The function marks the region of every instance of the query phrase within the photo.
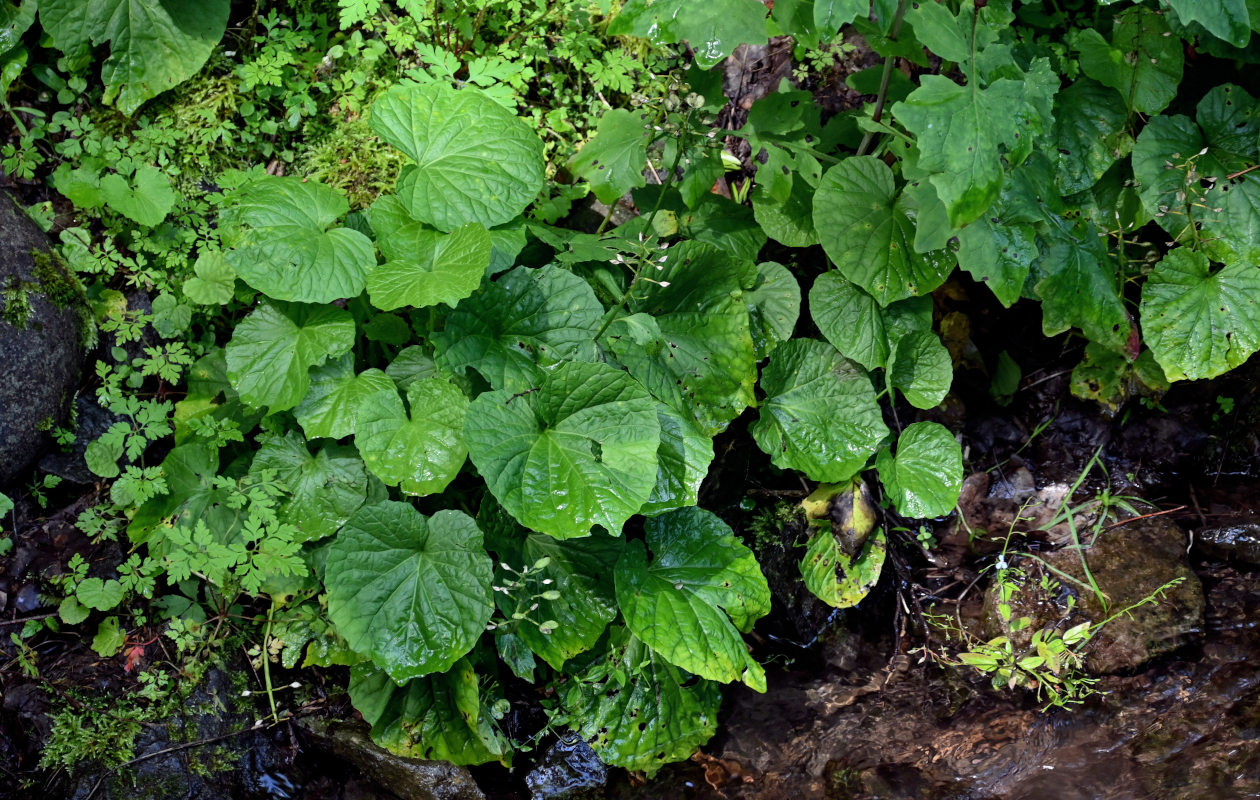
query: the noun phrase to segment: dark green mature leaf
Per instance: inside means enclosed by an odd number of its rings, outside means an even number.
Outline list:
[[[1114,93],[1106,87],[1087,79],[1082,79],[1056,94],[1054,112],[1054,135],[1058,169],[1055,173],[1056,184],[1062,194],[1072,194],[1092,187],[1112,165],[1132,150],[1134,141],[1127,131],[1127,115],[1124,107],[1116,103]]]
[[[1002,155],[1005,151],[1012,162],[1018,163],[1030,153],[1035,136],[1048,129],[1052,121],[1044,117],[1040,107],[1048,108],[1059,81],[1044,59],[1038,59],[1022,81],[1001,77],[982,89],[972,86],[961,86],[941,75],[925,75],[916,91],[892,107],[893,115],[915,135],[919,152],[918,167],[932,174],[930,179],[946,209],[950,224],[958,228],[980,217],[999,196],[1004,176]]]
[[[843,26],[851,23],[856,19],[867,15],[870,9],[868,0],[814,0],[814,22],[819,32],[825,40],[835,36]]]
[[[949,390],[953,376],[953,365],[950,355],[936,334],[930,330],[912,331],[899,339],[888,369],[888,383],[899,390],[915,408],[930,409],[940,404]]]
[[[886,491],[901,515],[912,518],[932,518],[948,514],[957,503],[962,485],[962,458],[961,447],[948,430],[936,422],[918,422],[907,426],[898,437],[896,456],[889,450],[881,451],[877,459],[877,470]]]
[[[345,525],[329,548],[325,570],[329,616],[353,650],[367,655],[396,682],[448,670],[476,643],[492,614],[491,592],[492,564],[482,547],[482,534],[473,520],[461,512],[444,509],[427,518],[406,503],[388,501],[360,508]]]
[[[800,470],[813,480],[831,482],[847,480],[862,468],[888,433],[869,377],[828,344],[814,340],[794,339],[780,346],[762,373],[761,386],[767,396],[751,431],[758,444],[779,468]]]
[[[373,206],[373,228],[378,236],[378,245],[387,260],[369,270],[366,284],[373,305],[386,311],[408,306],[423,307],[445,303],[452,307],[478,289],[490,263],[493,247],[490,233],[479,223],[473,222],[454,229],[451,233],[439,232],[408,216],[399,198],[387,195]]]
[[[788,247],[807,247],[819,243],[819,235],[814,226],[812,216],[814,189],[805,180],[793,180],[789,196],[784,200],[776,199],[758,184],[752,191],[752,202],[755,219],[768,237]]]
[[[628,306],[632,316],[620,318],[609,327],[605,344],[621,364],[659,399],[680,413],[695,418],[704,434],[711,436],[724,429],[745,408],[754,403],[755,358],[748,311],[740,295],[741,264],[709,246],[689,241],[663,252],[656,264],[661,268],[652,278],[655,282]]]
[[[764,670],[748,653],[739,632],[749,632],[754,622],[770,611],[770,593],[764,577],[751,551],[737,540],[728,526],[712,513],[692,506],[650,519],[645,523],[646,543],[655,557],[650,564],[642,541],[629,542],[615,570],[616,598],[630,631],[669,662],[708,679],[726,682],[741,681],[757,691],[765,692]]]
[[[1197,22],[1213,35],[1237,47],[1245,47],[1251,36],[1252,24],[1260,20],[1252,20],[1246,0],[1213,0],[1207,3],[1200,0],[1167,0],[1168,5],[1172,7],[1183,24]]]
[[[647,148],[646,113],[614,108],[603,115],[598,124],[596,135],[584,145],[569,163],[576,174],[589,182],[594,193],[601,202],[611,205],[632,189],[647,185],[643,174],[647,161]]]
[[[599,355],[593,339],[605,311],[589,285],[574,274],[551,265],[536,270],[520,266],[487,285],[484,291],[461,302],[448,319],[445,330],[434,337],[437,363],[446,369],[462,373],[472,366],[495,388],[522,391],[535,386],[543,368],[566,361],[594,361]]]
[[[10,0],[5,0],[0,6],[0,56],[5,56],[12,50],[21,45],[21,38],[34,22],[37,10],[36,2],[32,0],[17,0],[16,4]]]
[[[162,472],[167,484],[168,493],[150,499],[139,508],[128,527],[129,538],[136,544],[150,542],[153,532],[163,527],[173,517],[175,524],[191,527],[196,520],[203,520],[215,530],[225,533],[240,524],[236,512],[226,507],[229,491],[215,486],[214,480],[219,470],[218,448],[198,442],[180,445],[172,449],[162,463]]]
[[[356,375],[354,371],[354,357],[348,353],[309,371],[310,387],[293,413],[309,439],[324,437],[339,439],[355,433],[359,406],[366,397],[379,391],[394,388],[394,384],[386,374],[378,369],[368,369]]]
[[[1035,264],[1040,279],[1034,288],[1042,301],[1043,331],[1048,336],[1055,335],[1076,326],[1091,340],[1117,351],[1125,351],[1129,346],[1131,322],[1115,284],[1116,271],[1108,254],[1094,231],[1089,230],[1082,241],[1062,240],[1050,247]]]
[[[944,282],[953,267],[953,260],[945,252],[917,253],[913,247],[914,225],[903,197],[899,197],[891,169],[876,157],[849,157],[826,172],[815,194],[813,216],[824,250],[846,278],[864,289],[883,306],[901,299],[930,292]]]
[[[758,360],[766,358],[779,345],[791,338],[800,314],[801,294],[799,285],[790,270],[777,262],[765,262],[758,264],[758,279],[753,288],[743,293],[743,298],[748,310],[755,355]]]
[[[309,386],[308,369],[351,350],[354,340],[354,323],[350,314],[340,308],[264,301],[237,326],[226,348],[227,372],[232,385],[245,403],[255,407],[267,406],[273,412],[295,407],[306,394]]]
[[[979,281],[986,283],[1003,306],[1009,307],[1021,297],[1026,280],[1039,253],[1036,242],[1036,230],[1032,224],[1005,218],[1004,208],[998,207],[958,232],[959,249],[957,254],[959,265]]]
[[[1171,102],[1181,81],[1183,64],[1182,41],[1172,34],[1162,14],[1139,6],[1125,10],[1115,17],[1110,43],[1094,29],[1080,30],[1071,40],[1072,46],[1079,51],[1080,68],[1087,76],[1117,91],[1128,108],[1148,114],[1157,114]]]
[[[366,500],[367,478],[363,463],[353,448],[331,444],[321,448],[312,455],[301,435],[291,431],[286,436],[270,438],[260,447],[254,458],[251,470],[274,469],[291,494],[279,511],[281,519],[295,526],[300,534],[296,541],[314,541],[334,534]]]
[[[480,699],[476,675],[467,659],[459,659],[449,671],[411,680],[400,686],[384,671],[367,664],[352,667],[349,691],[353,703],[372,727],[371,736],[376,743],[393,753],[408,758],[448,761],[458,765],[473,765],[504,759],[503,744],[493,727],[490,713]]]
[[[1169,380],[1212,378],[1240,365],[1260,347],[1260,270],[1254,264],[1234,263],[1213,271],[1206,256],[1183,247],[1169,252],[1156,266],[1143,287],[1141,313],[1144,337]]]
[[[625,521],[647,501],[657,480],[656,456],[661,436],[655,402],[628,374],[604,364],[568,361],[541,375],[540,383],[522,393],[505,390],[482,393],[473,402],[463,431],[470,455],[495,497],[523,526],[563,539],[587,536],[597,524],[613,535],[619,534]]]
[[[816,279],[809,296],[811,317],[821,333],[843,355],[860,364],[868,370],[889,366],[899,339],[910,332],[932,330],[932,303],[929,297],[908,298],[881,308],[874,298],[836,272],[827,272]]]
[[[712,439],[701,431],[694,421],[662,403],[657,405],[658,420],[661,427],[661,442],[657,452],[658,464],[657,482],[648,500],[638,512],[648,517],[674,509],[697,504],[700,485],[706,476],[714,455]]]
[[[406,390],[408,411],[393,386],[364,397],[358,407],[355,443],[369,470],[388,485],[400,487],[405,494],[424,495],[442,492],[459,472],[468,453],[461,434],[469,406],[467,397],[446,379],[438,377],[411,382]]]
[[[103,100],[129,116],[145,101],[193,76],[203,65],[225,32],[230,5],[228,0],[38,0],[40,22],[57,47],[73,58],[87,55],[90,46],[110,42],[110,54],[102,66],[102,78],[106,88]]]
[[[713,67],[741,44],[763,44],[767,43],[766,24],[767,9],[757,0],[732,0],[720,3],[697,3],[684,0],[627,0],[607,28],[610,35],[631,35],[648,38],[655,44],[672,44],[686,40],[695,52],[696,64],[706,69]]]
[[[447,233],[474,222],[488,228],[514,220],[535,197],[543,186],[543,144],[531,127],[481,91],[470,88],[456,90],[441,82],[422,85],[396,85],[381,96],[372,107],[370,122],[373,130],[416,162],[401,175],[396,191],[412,216]]]
[[[363,291],[367,271],[377,263],[371,242],[364,234],[346,227],[331,227],[348,212],[348,200],[333,188],[293,177],[265,176],[240,190],[220,218],[228,234],[224,243],[234,248],[228,255],[228,263],[249,285],[274,299],[315,303],[355,297]]]
[[[617,626],[610,631],[607,653],[590,661],[588,668],[564,684],[561,691],[563,709],[556,722],[568,725],[591,746],[605,763],[653,775],[668,762],[685,759],[715,734],[721,698],[719,685],[706,679],[691,679],[623,628]]]

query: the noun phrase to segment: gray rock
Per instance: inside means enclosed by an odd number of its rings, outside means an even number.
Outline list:
[[[598,757],[585,741],[575,736],[570,740],[562,739],[550,748],[543,757],[540,764],[527,774],[525,780],[534,800],[589,800],[603,797],[603,791],[608,779],[608,768]]]
[[[91,334],[91,317],[81,285],[60,259],[51,253],[48,238],[6,194],[0,197],[0,363],[5,367],[5,379],[0,384],[0,488],[11,483],[33,463],[49,440],[45,431],[54,424],[64,424],[82,366],[84,345]]]

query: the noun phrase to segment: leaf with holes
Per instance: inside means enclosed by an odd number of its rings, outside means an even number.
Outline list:
[[[353,650],[368,656],[396,682],[450,669],[477,642],[492,614],[491,591],[492,565],[482,546],[482,533],[471,518],[459,511],[442,510],[427,518],[406,503],[388,501],[360,508],[347,522],[329,548],[325,570],[329,617]]]
[[[1049,337],[1073,327],[1078,327],[1089,339],[1117,351],[1123,351],[1130,347],[1131,322],[1115,284],[1116,270],[1099,237],[1087,235],[1084,241],[1061,240],[1048,249],[1034,265],[1040,279],[1034,289],[1042,300],[1043,332]]]
[[[1093,28],[1079,31],[1070,40],[1072,47],[1078,51],[1081,69],[1087,76],[1115,90],[1127,108],[1147,114],[1157,114],[1171,102],[1182,79],[1183,59],[1183,42],[1172,34],[1163,15],[1147,8],[1133,7],[1123,11],[1114,18],[1110,43]]]
[[[596,135],[584,145],[570,161],[570,165],[576,174],[586,180],[599,200],[608,205],[615,203],[629,190],[647,185],[643,174],[647,161],[647,146],[646,113],[615,109],[604,114],[599,121]]]
[[[1059,92],[1055,99],[1053,132],[1058,169],[1055,174],[1056,185],[1065,196],[1092,187],[1112,165],[1131,151],[1134,141],[1127,131],[1127,115],[1124,107],[1116,103],[1114,93],[1106,87],[1088,79],[1082,79]]]

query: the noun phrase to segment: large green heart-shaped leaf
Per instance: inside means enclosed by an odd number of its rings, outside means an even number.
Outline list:
[[[464,372],[471,365],[496,389],[525,390],[536,383],[544,367],[567,361],[594,361],[599,353],[593,339],[605,311],[588,283],[569,272],[551,265],[538,269],[519,267],[488,283],[484,291],[461,302],[448,319],[444,331],[434,337],[438,364],[451,371]]]
[[[812,217],[814,190],[805,180],[799,178],[793,181],[790,192],[785,199],[775,198],[759,185],[755,186],[752,193],[752,201],[755,219],[768,237],[788,247],[807,247],[819,243],[820,239]]]
[[[847,480],[862,468],[888,433],[869,377],[828,344],[815,340],[795,339],[780,346],[762,373],[761,386],[766,396],[751,431],[756,442],[777,467],[802,471],[813,480],[832,482]]]
[[[226,348],[226,361],[229,380],[244,402],[255,407],[267,406],[273,412],[292,408],[300,402],[309,388],[308,370],[329,358],[339,356],[349,351],[354,342],[355,323],[349,313],[336,307],[263,302],[238,325]]]
[[[1260,296],[1260,270],[1253,264],[1230,264],[1213,271],[1206,256],[1183,247],[1172,250],[1157,264],[1142,289],[1141,320],[1144,337],[1169,380],[1212,378],[1240,365],[1260,347],[1260,312],[1255,299]]]
[[[482,534],[473,519],[458,511],[442,510],[427,518],[406,503],[388,501],[360,508],[343,527],[329,548],[325,570],[329,616],[353,650],[367,655],[396,682],[447,670],[476,643],[492,614],[491,592],[492,564],[482,546]]]
[[[437,231],[409,217],[396,196],[386,196],[377,201],[372,210],[372,226],[378,237],[378,244],[387,261],[372,268],[367,277],[367,287],[372,304],[382,310],[392,310],[406,306],[423,307],[445,303],[452,307],[478,289],[490,262],[493,247],[490,233],[480,223],[469,223],[447,234]],[[384,206],[395,207],[386,212]]]
[[[378,369],[368,369],[356,375],[354,371],[354,356],[348,353],[309,371],[310,388],[294,411],[294,415],[309,439],[324,437],[338,439],[355,434],[359,406],[366,397],[382,390],[393,390],[394,383],[387,374]]]
[[[706,476],[714,455],[712,439],[703,433],[692,419],[661,403],[656,406],[661,430],[661,442],[657,452],[658,464],[657,481],[648,500],[642,507],[639,513],[650,516],[674,509],[697,504],[700,485]]]
[[[706,435],[715,435],[754,401],[755,357],[748,310],[741,297],[740,265],[727,255],[707,245],[688,242],[665,251],[656,262],[659,269],[648,289],[628,306],[632,314],[611,324],[605,342],[618,361],[659,399],[686,416],[694,417]]]
[[[625,521],[647,502],[657,479],[657,451],[661,436],[655,401],[631,377],[609,365],[569,361],[542,375],[539,385],[520,394],[505,390],[484,393],[473,401],[463,431],[470,455],[497,500],[524,526],[563,539],[587,536],[597,524],[613,535],[619,534]]]
[[[962,484],[962,458],[961,447],[950,432],[940,424],[932,422],[918,422],[907,426],[899,436],[895,458],[890,450],[881,450],[876,463],[878,473],[886,491],[901,515],[910,518],[933,518],[948,514],[957,504]]]
[[[598,199],[608,205],[615,203],[629,190],[647,185],[643,172],[647,163],[647,146],[646,113],[613,108],[600,118],[596,134],[570,159],[570,165],[576,174],[585,179]]]
[[[1122,299],[1115,285],[1116,271],[1108,254],[1097,236],[1088,235],[1084,241],[1061,240],[1048,249],[1034,265],[1040,278],[1034,289],[1042,300],[1043,332],[1049,337],[1073,327],[1078,327],[1091,340],[1117,351],[1123,351],[1129,347],[1131,323]]]
[[[922,409],[934,408],[941,403],[948,392],[953,379],[953,364],[949,353],[936,334],[929,329],[909,333],[898,340],[889,365],[887,379],[889,384],[899,390],[914,407]]]
[[[1172,34],[1162,14],[1143,7],[1134,7],[1125,10],[1114,18],[1111,43],[1093,28],[1079,31],[1070,41],[1078,52],[1081,69],[1086,75],[1118,92],[1127,108],[1153,115],[1164,109],[1175,96],[1182,77],[1183,61],[1183,44],[1180,38]]]
[[[790,339],[799,317],[801,302],[800,286],[788,268],[776,262],[762,262],[757,268],[759,274],[753,288],[743,293],[743,299],[748,310],[755,357],[759,360],[768,357],[777,346]]]
[[[400,487],[407,494],[425,495],[441,492],[459,473],[467,455],[462,433],[470,402],[461,391],[444,378],[430,378],[413,382],[406,389],[408,412],[394,386],[365,397],[358,407],[355,443],[369,470],[388,485]]]
[[[400,686],[387,673],[368,664],[357,665],[351,669],[349,693],[355,707],[372,727],[371,736],[375,743],[395,754],[406,758],[447,761],[459,765],[473,765],[503,759],[503,744],[492,726],[490,713],[481,700],[475,672],[467,659],[460,659],[446,672],[413,679]],[[469,778],[467,789],[471,794],[475,786]],[[445,784],[448,789],[458,791],[457,787]]]
[[[405,169],[397,185],[397,193],[412,216],[447,233],[473,222],[488,228],[513,220],[535,197],[543,186],[543,144],[531,127],[484,93],[470,87],[458,91],[441,82],[420,85],[397,85],[385,92],[372,106],[370,125],[382,138],[411,157],[415,165]]]
[[[254,458],[251,470],[274,469],[278,479],[288,487],[290,494],[280,510],[281,519],[295,526],[300,533],[298,541],[314,541],[334,534],[366,500],[367,478],[362,461],[353,448],[336,445],[323,446],[312,456],[304,440],[298,433],[290,431],[285,437],[273,437],[260,447]]]
[[[515,627],[515,635],[534,653],[558,670],[571,658],[592,648],[617,612],[611,578],[613,569],[623,549],[624,541],[620,538],[602,536],[562,541],[550,536],[523,530],[492,497],[487,499],[479,515],[479,523],[487,533],[487,546],[493,550],[498,561],[512,568],[512,573],[501,568],[496,579],[498,586],[519,582],[524,585],[508,593],[496,592],[495,599],[500,612],[509,620],[517,612],[527,613],[528,618]],[[542,623],[555,623],[544,633]]]
[[[145,101],[190,78],[200,70],[227,29],[230,0],[41,0],[38,4],[40,22],[57,47],[73,58],[87,56],[90,46],[110,42],[110,54],[102,66],[102,78],[106,88],[103,99],[130,117]]]
[[[225,244],[232,247],[227,261],[241,279],[273,299],[317,303],[358,296],[364,289],[367,272],[377,263],[371,242],[364,234],[346,227],[331,227],[348,212],[348,201],[333,188],[291,177],[267,176],[243,187],[235,196],[220,218],[226,233]]]
[[[889,366],[899,338],[916,331],[930,331],[932,324],[932,303],[929,297],[909,298],[892,303],[883,309],[874,298],[836,272],[829,272],[817,277],[809,295],[811,317],[821,333],[841,354],[870,370]]]
[[[915,228],[904,199],[898,196],[891,169],[877,158],[865,156],[845,159],[825,173],[814,197],[813,218],[824,249],[844,277],[863,288],[883,306],[901,299],[930,292],[944,282],[954,265],[948,253],[941,251],[919,254],[913,247]]]
[[[715,734],[721,698],[719,685],[709,680],[691,678],[621,627],[610,631],[607,652],[589,660],[586,668],[560,688],[563,708],[554,721],[568,726],[586,740],[605,763],[653,775],[666,763],[686,758]]]
[[[728,526],[713,513],[692,506],[650,519],[645,523],[646,543],[655,557],[650,564],[643,542],[629,541],[615,571],[616,598],[629,629],[654,651],[673,664],[708,679],[726,682],[741,681],[757,691],[765,692],[764,670],[748,653],[739,632],[749,632],[754,622],[770,611],[770,595],[766,580],[751,551],[736,539]]]
[[[672,44],[686,40],[690,44],[697,64],[704,69],[712,68],[741,44],[761,45],[767,42],[766,26],[767,8],[756,0],[731,0],[719,3],[698,3],[687,0],[627,0],[607,28],[610,35],[630,35],[648,38],[655,44]]]

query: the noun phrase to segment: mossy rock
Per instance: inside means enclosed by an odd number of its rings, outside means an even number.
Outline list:
[[[0,192],[0,362],[5,368],[4,380],[0,382],[0,488],[18,480],[34,462],[49,442],[47,432],[52,426],[64,424],[80,375],[92,319],[82,287],[52,248],[49,239],[8,195]]]

